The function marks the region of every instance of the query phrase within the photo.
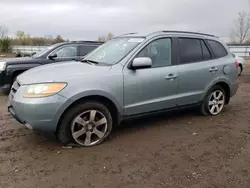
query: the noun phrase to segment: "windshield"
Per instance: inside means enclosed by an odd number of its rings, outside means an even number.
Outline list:
[[[115,38],[104,44],[99,47],[91,53],[84,58],[84,59],[101,63],[106,64],[113,65],[117,63],[121,60],[132,50],[145,39],[143,38]]]
[[[46,47],[42,50],[33,55],[32,57],[40,57],[41,56],[50,50],[54,48],[60,44],[56,44]]]

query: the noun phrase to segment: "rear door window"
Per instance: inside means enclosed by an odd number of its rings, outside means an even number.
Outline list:
[[[222,44],[216,41],[212,40],[207,40],[209,45],[210,45],[211,48],[216,58],[220,58],[228,55],[227,51]]]
[[[202,39],[201,42],[203,56],[203,60],[210,60],[212,58],[211,54],[204,41]]]
[[[85,56],[86,55],[98,47],[97,45],[81,45],[80,47],[79,45],[80,56]]]
[[[203,56],[200,39],[184,38],[178,38],[178,41],[180,53],[180,63],[183,64],[187,63],[198,62],[203,60]]]

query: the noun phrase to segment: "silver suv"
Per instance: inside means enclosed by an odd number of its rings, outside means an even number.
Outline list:
[[[238,88],[237,79],[237,72],[238,64],[233,58],[226,45],[213,35],[199,33],[175,31],[159,31],[147,35],[139,34],[129,34],[120,36],[102,45],[88,55],[80,62],[61,63],[46,65],[29,70],[18,77],[11,90],[9,97],[8,111],[19,121],[31,129],[55,133],[62,143],[77,143],[83,146],[92,146],[101,143],[122,120],[149,115],[185,107],[199,107],[200,112],[204,115],[216,115],[220,113],[225,105],[229,103],[230,98],[235,94]]]

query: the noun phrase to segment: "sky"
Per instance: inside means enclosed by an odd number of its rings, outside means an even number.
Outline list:
[[[100,36],[104,36],[111,32],[116,36],[124,33],[137,32],[148,32],[162,30],[182,30],[195,31],[215,34],[223,38],[228,38],[230,35],[230,31],[233,26],[233,22],[237,17],[238,12],[243,11],[250,12],[250,0],[69,0],[0,0],[0,25],[4,25],[9,28],[9,36],[14,36],[17,30],[22,30],[31,35],[31,36],[60,35],[71,40],[95,40]]]

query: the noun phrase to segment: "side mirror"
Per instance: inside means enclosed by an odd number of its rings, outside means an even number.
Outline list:
[[[135,69],[148,68],[152,66],[152,62],[151,58],[147,57],[137,57],[139,58],[135,58],[132,63],[132,69]]]
[[[49,59],[54,60],[57,56],[57,54],[52,54],[48,56]]]

